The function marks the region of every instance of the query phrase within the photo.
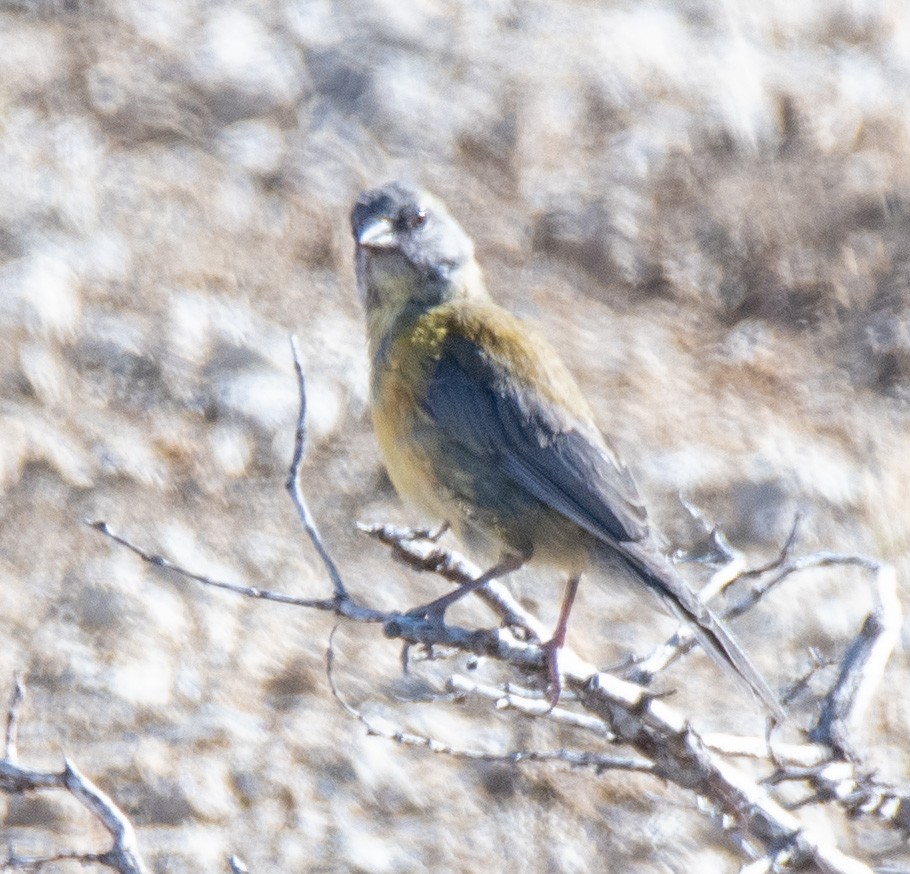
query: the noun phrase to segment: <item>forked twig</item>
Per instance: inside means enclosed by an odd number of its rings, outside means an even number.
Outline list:
[[[298,341],[295,335],[291,335],[290,341],[298,387],[299,406],[297,423],[295,430],[295,445],[286,486],[303,525],[325,567],[333,586],[335,597],[340,600],[347,596],[347,591],[336,564],[324,544],[308,505],[299,487],[300,472],[305,452],[307,433],[306,415],[307,409],[307,399],[304,374]]]
[[[646,759],[627,756],[614,756],[562,749],[545,751],[535,750],[519,750],[497,753],[451,746],[433,738],[382,725],[370,719],[346,699],[338,687],[334,674],[335,653],[334,639],[338,626],[331,633],[326,652],[326,673],[332,694],[344,710],[366,728],[368,734],[385,738],[405,746],[424,748],[431,752],[456,758],[489,763],[514,764],[537,762],[558,762],[574,768],[588,768],[600,773],[610,770],[632,771],[650,774],[655,772],[655,765]],[[542,700],[542,706],[545,710],[549,705]]]
[[[346,712],[366,726],[367,730],[404,744],[462,757],[513,763],[519,761],[559,761],[573,765],[640,770],[671,781],[709,800],[720,816],[733,819],[756,844],[751,853],[762,857],[756,864],[769,870],[813,864],[831,874],[869,874],[868,866],[842,853],[824,836],[805,826],[771,797],[768,790],[730,764],[704,742],[688,720],[643,687],[601,672],[567,648],[560,652],[560,668],[566,690],[571,691],[583,710],[576,722],[627,745],[641,758],[603,759],[562,751],[493,754],[451,747],[430,738],[376,725],[342,696],[333,677],[334,649],[331,640],[327,652],[327,671],[332,692]],[[406,614],[378,611],[363,605],[350,595],[318,533],[298,484],[306,439],[304,375],[296,342],[292,342],[301,396],[294,455],[287,484],[298,513],[325,566],[333,588],[333,598],[304,600],[252,587],[222,583],[182,569],[166,560],[136,547],[99,522],[94,527],[154,565],[185,573],[189,578],[252,597],[329,611],[356,621],[382,623],[385,634],[412,643],[449,647],[492,657],[521,671],[545,674],[546,664],[539,624],[503,590],[490,586],[487,602],[509,627],[476,631],[446,625]],[[461,585],[477,571],[454,554],[441,549],[433,536],[423,538],[384,526],[371,526],[369,531],[418,568],[432,570]],[[834,564],[858,564],[874,570],[882,566],[862,557],[823,553],[797,559],[791,558],[792,536],[778,559],[761,569],[763,580],[746,599],[727,612],[732,617],[746,611],[770,589],[795,571]],[[517,695],[505,700],[502,692],[496,702],[532,714],[535,705]],[[520,628],[530,640],[519,640],[509,628]],[[472,692],[493,698],[479,685]],[[881,659],[884,649],[879,649],[874,658]]]
[[[0,860],[0,869],[39,868],[57,861],[74,860],[84,864],[95,863],[105,865],[123,874],[149,874],[140,854],[134,829],[129,820],[112,799],[79,770],[71,760],[65,758],[63,771],[57,772],[38,771],[20,766],[17,760],[17,743],[18,725],[25,692],[24,682],[16,676],[7,715],[5,755],[0,762],[0,790],[8,794],[20,794],[41,789],[64,788],[98,819],[113,840],[111,849],[102,853],[85,853],[65,852],[44,857],[21,857],[11,847],[6,861]]]

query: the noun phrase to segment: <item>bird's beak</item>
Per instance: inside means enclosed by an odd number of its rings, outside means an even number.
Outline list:
[[[367,219],[357,232],[357,242],[361,247],[376,249],[390,249],[397,245],[397,240],[391,220],[383,216]]]

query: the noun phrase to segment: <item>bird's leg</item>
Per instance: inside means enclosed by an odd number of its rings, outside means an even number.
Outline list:
[[[442,622],[446,611],[449,606],[468,594],[480,588],[488,582],[518,569],[525,563],[524,557],[516,553],[507,553],[501,557],[498,563],[478,577],[447,594],[427,604],[408,611],[406,615],[410,617],[423,618],[431,622]]]
[[[562,688],[558,660],[559,651],[565,643],[569,618],[580,581],[580,574],[575,574],[568,579],[564,593],[558,620],[552,636],[542,647],[547,657],[548,679],[547,696],[551,711],[558,702]]]

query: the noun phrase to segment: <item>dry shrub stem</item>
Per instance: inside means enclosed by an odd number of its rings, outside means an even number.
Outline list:
[[[114,840],[111,849],[102,853],[86,853],[64,852],[48,856],[36,857],[19,856],[11,845],[5,859],[0,860],[0,870],[37,870],[56,861],[73,860],[85,864],[94,863],[104,865],[123,874],[149,874],[140,854],[133,826],[113,800],[80,771],[73,762],[65,758],[63,770],[58,772],[39,771],[18,765],[17,736],[21,710],[25,695],[25,686],[21,678],[16,675],[7,715],[4,757],[0,762],[0,791],[9,794],[22,794],[42,789],[65,789],[92,813]]]
[[[742,872],[781,871],[812,868],[833,874],[871,873],[869,865],[838,850],[827,831],[810,828],[773,796],[778,783],[801,781],[808,793],[801,805],[832,799],[853,815],[874,815],[889,826],[904,831],[910,826],[910,792],[881,784],[861,771],[849,738],[876,688],[899,635],[901,611],[894,568],[864,556],[824,552],[795,557],[796,526],[778,556],[761,568],[749,569],[716,529],[711,535],[725,561],[702,595],[710,598],[736,581],[754,579],[747,595],[722,613],[729,619],[743,614],[756,605],[766,593],[800,571],[821,567],[851,565],[867,570],[874,578],[877,604],[841,660],[837,679],[821,703],[820,714],[806,742],[776,743],[772,725],[764,739],[698,733],[689,720],[644,685],[693,645],[683,630],[651,656],[635,665],[636,683],[600,671],[566,647],[559,657],[565,692],[561,705],[551,711],[542,695],[514,686],[489,686],[453,674],[448,694],[493,700],[497,708],[576,727],[599,741],[624,745],[633,755],[609,756],[586,750],[519,750],[496,752],[456,747],[371,720],[344,696],[336,682],[334,633],[326,649],[327,670],[331,691],[342,707],[370,733],[439,754],[499,763],[554,762],[595,771],[630,770],[651,774],[694,792],[721,826],[736,836],[744,857]],[[429,650],[452,649],[497,660],[523,676],[546,677],[546,656],[539,642],[547,637],[541,624],[495,580],[477,593],[499,619],[500,627],[476,630],[434,623],[395,611],[380,611],[359,602],[350,592],[321,537],[299,484],[306,443],[306,389],[297,342],[291,338],[300,397],[294,454],[286,486],[302,523],[326,569],[333,595],[322,599],[297,598],[269,590],[221,582],[183,568],[130,542],[99,520],[89,524],[148,563],[175,572],[188,579],[250,597],[330,612],[349,620],[382,624],[385,636]],[[437,543],[439,532],[417,531],[384,525],[361,526],[361,530],[389,547],[395,557],[420,571],[430,571],[458,585],[468,584],[481,569]],[[769,766],[770,774],[760,783],[730,762],[733,756],[747,756]],[[15,749],[14,732],[7,731],[7,750]]]

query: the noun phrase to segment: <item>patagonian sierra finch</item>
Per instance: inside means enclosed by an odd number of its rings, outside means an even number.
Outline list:
[[[411,613],[441,622],[448,606],[480,585],[533,561],[563,569],[569,577],[554,637],[547,643],[551,704],[559,697],[558,651],[564,642],[569,614],[582,571],[606,556],[658,595],[673,614],[689,624],[707,653],[751,688],[779,721],[785,716],[774,694],[725,626],[690,588],[661,550],[649,528],[647,513],[630,473],[603,437],[576,382],[553,348],[528,325],[492,301],[486,290],[470,239],[438,199],[415,187],[396,182],[360,194],[351,213],[358,288],[366,312],[371,368],[371,405],[374,427],[395,490],[432,519],[449,522],[463,543],[499,554],[498,562],[469,586],[462,587]]]

